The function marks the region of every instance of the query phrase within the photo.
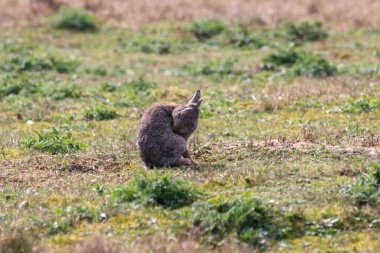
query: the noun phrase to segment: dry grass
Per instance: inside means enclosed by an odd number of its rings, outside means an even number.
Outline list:
[[[20,23],[20,21],[39,21],[43,17],[59,9],[61,5],[66,5],[85,8],[95,12],[106,18],[118,19],[128,27],[137,27],[144,24],[158,22],[191,20],[208,17],[220,17],[231,20],[240,20],[251,23],[260,22],[271,26],[275,26],[286,20],[311,19],[319,19],[345,28],[353,26],[360,26],[379,27],[380,23],[380,2],[375,0],[337,0],[333,1],[323,0],[318,1],[306,0],[236,0],[232,1],[224,0],[183,0],[179,1],[171,0],[143,0],[139,1],[127,0],[111,0],[107,1],[97,0],[2,0],[0,4],[0,23],[5,24]]]
[[[78,244],[75,248],[74,253],[117,253],[121,252],[130,253],[173,253],[177,252],[188,253],[198,253],[202,252],[205,253],[212,252],[212,250],[201,246],[199,243],[192,239],[186,238],[179,238],[175,236],[163,233],[155,236],[144,235],[140,237],[134,242],[132,246],[125,250],[120,249],[117,245],[113,244],[106,240],[99,237],[91,237]],[[227,240],[218,247],[218,252],[225,253],[229,253],[234,252],[238,253],[251,252],[257,252],[251,249],[249,251],[245,244],[237,247],[230,246],[238,243],[230,240]]]

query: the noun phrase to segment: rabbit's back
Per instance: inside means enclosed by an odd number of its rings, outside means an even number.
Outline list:
[[[171,167],[179,159],[180,159],[187,146],[186,141],[184,137],[176,134],[173,131],[173,121],[172,112],[178,105],[174,103],[161,103],[152,105],[143,115],[138,132],[137,145],[141,158],[146,165],[151,168],[154,167]]]

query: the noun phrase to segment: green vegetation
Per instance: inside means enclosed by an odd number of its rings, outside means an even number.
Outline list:
[[[213,60],[204,62],[200,64],[193,64],[185,66],[184,69],[194,76],[206,76],[215,81],[220,81],[229,76],[236,75],[240,74],[234,69],[234,64],[236,60],[228,58],[229,59]]]
[[[370,176],[367,175],[359,177],[356,182],[349,186],[345,189],[349,196],[351,197],[355,204],[360,205],[369,205],[378,206],[380,203],[380,163],[371,163],[372,171]]]
[[[222,33],[222,32],[226,30],[226,26],[223,23],[223,22],[217,19],[205,19],[207,20],[203,20],[193,23],[192,28],[191,26],[191,31],[197,39],[201,41],[209,39],[213,37]]]
[[[90,12],[82,9],[76,9],[62,8],[59,12],[53,19],[52,23],[52,27],[56,29],[63,29],[76,31],[89,32],[93,32],[99,30],[99,22],[97,18]]]
[[[158,205],[167,208],[175,209],[190,205],[201,196],[200,192],[193,187],[186,181],[180,180],[167,176],[160,176],[157,174],[152,177],[145,173],[140,173],[140,175],[131,181],[124,187],[117,187],[113,192],[113,198],[116,203],[135,202],[141,203],[145,205]]]
[[[318,21],[301,21],[303,22],[295,23],[289,23],[285,24],[284,29],[285,34],[287,39],[296,43],[300,43],[308,41],[317,41],[324,40],[328,37],[328,33],[324,30],[322,26],[322,22]]]
[[[78,252],[82,241],[99,242],[99,248],[103,247],[101,241],[120,252],[184,252],[306,252],[374,252],[378,249],[380,232],[378,163],[380,142],[380,80],[378,58],[380,33],[368,27],[342,29],[329,21],[323,26],[313,22],[302,26],[296,21],[288,36],[284,24],[270,26],[256,20],[246,21],[208,20],[190,22],[162,23],[129,29],[114,22],[105,22],[101,29],[88,33],[54,30],[44,26],[2,27],[0,40],[0,246],[14,249],[22,245],[32,245],[31,252]],[[203,98],[198,129],[189,141],[189,152],[196,165],[156,170],[144,170],[136,146],[136,134],[143,112],[154,103],[165,101],[185,104],[197,88],[201,89]],[[85,3],[95,10],[104,3]],[[87,245],[87,252],[98,252]],[[323,31],[328,32],[328,39],[323,39]]]
[[[39,92],[39,87],[40,85],[28,75],[22,74],[20,75],[7,75],[2,79],[0,81],[0,99],[11,95],[24,95],[26,96]]]
[[[290,74],[298,76],[303,75],[307,76],[311,78],[318,77],[326,77],[335,75],[337,72],[337,67],[331,64],[325,59],[303,51],[298,51],[291,49],[285,50],[280,50],[276,53],[269,54],[262,59],[262,68],[266,70],[278,70],[282,67],[287,68]]]
[[[68,98],[76,99],[81,97],[81,93],[74,85],[68,86],[55,87],[48,95],[49,96],[56,100],[62,100]]]
[[[114,119],[118,116],[115,110],[112,108],[107,107],[103,105],[98,105],[98,106],[88,109],[87,108],[84,114],[84,118],[87,120],[107,120]]]
[[[226,237],[230,234],[236,234],[238,238],[242,241],[258,247],[264,249],[268,240],[281,240],[286,238],[288,233],[291,234],[290,230],[297,230],[293,232],[299,233],[303,231],[298,227],[296,228],[297,224],[292,224],[282,219],[279,213],[276,213],[272,210],[260,200],[250,197],[244,197],[233,200],[223,201],[202,207],[195,215],[194,225],[201,228],[202,233],[210,235],[210,240],[218,242]],[[295,216],[293,220],[297,223],[297,219]]]
[[[343,112],[353,113],[358,112],[369,112],[374,110],[380,108],[380,98],[373,97],[371,96],[367,96],[356,100],[352,99],[347,103],[342,106],[341,108]]]
[[[28,54],[11,55],[8,59],[0,68],[1,69],[8,72],[13,71],[21,72],[28,71],[35,71],[54,70],[60,73],[64,73],[71,72],[75,71],[79,65],[79,62],[74,60],[63,60],[53,56],[37,56],[36,53],[26,53]]]
[[[27,138],[22,141],[22,145],[27,148],[31,148],[37,150],[53,154],[74,152],[79,150],[83,148],[83,144],[80,143],[73,138],[71,132],[65,132],[54,127],[52,130],[44,132],[35,132],[35,135],[31,136]]]

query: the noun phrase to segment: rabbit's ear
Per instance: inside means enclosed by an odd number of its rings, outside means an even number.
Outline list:
[[[201,100],[201,91],[199,90],[197,90],[193,96],[193,97],[189,102],[187,106],[191,106],[194,107],[194,105],[192,104],[196,104],[196,105],[200,104],[199,100]]]

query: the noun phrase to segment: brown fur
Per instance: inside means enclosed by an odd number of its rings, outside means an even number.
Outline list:
[[[166,102],[155,104],[148,108],[142,117],[138,133],[137,144],[141,159],[148,168],[173,167],[184,165],[189,165],[193,162],[190,157],[187,147],[187,142],[192,133],[196,130],[198,124],[199,112],[199,107],[202,100],[200,98],[200,91],[197,91],[192,100],[185,106]]]

